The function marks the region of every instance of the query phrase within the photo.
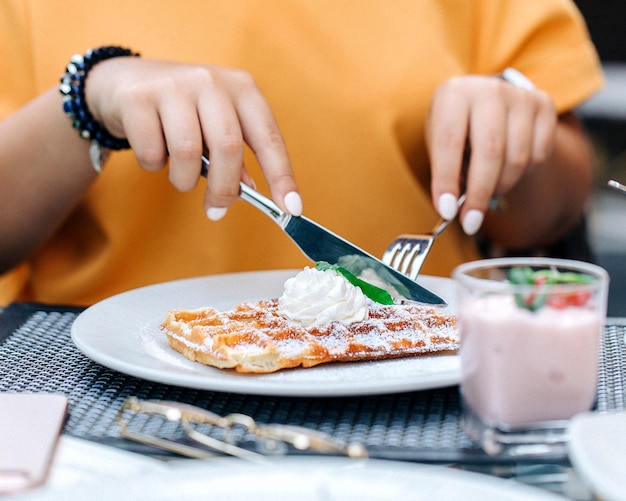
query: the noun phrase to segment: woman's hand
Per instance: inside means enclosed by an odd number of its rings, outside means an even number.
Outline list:
[[[457,210],[457,199],[461,191],[466,191],[466,200],[460,214],[461,225],[467,234],[473,235],[481,228],[491,198],[506,194],[526,175],[548,161],[554,148],[557,125],[557,115],[550,96],[542,90],[520,88],[496,77],[469,75],[450,79],[439,86],[434,95],[426,129],[426,138],[431,161],[433,202],[442,216],[447,219],[455,218]]]
[[[243,71],[208,65],[194,65],[147,59],[120,57],[104,61],[92,67],[86,83],[86,97],[88,106],[94,117],[114,136],[127,138],[140,165],[150,171],[161,169],[169,162],[169,175],[171,183],[182,192],[192,189],[199,179],[203,152],[210,152],[211,168],[208,173],[205,209],[211,219],[219,219],[238,197],[240,180],[250,184],[251,180],[244,166],[244,144],[248,144],[255,154],[269,183],[273,198],[281,208],[298,216],[302,210],[300,198],[284,141],[271,109],[250,75]]]

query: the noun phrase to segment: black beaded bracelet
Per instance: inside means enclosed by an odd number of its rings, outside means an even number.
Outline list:
[[[63,96],[63,110],[72,121],[72,126],[77,129],[81,137],[96,143],[98,147],[114,150],[120,150],[131,148],[126,138],[118,138],[112,135],[100,124],[94,118],[88,109],[84,91],[85,82],[89,72],[95,64],[110,58],[131,56],[138,57],[138,53],[133,53],[130,49],[114,46],[106,46],[87,51],[85,55],[75,54],[66,68],[66,72],[61,77],[60,91]]]

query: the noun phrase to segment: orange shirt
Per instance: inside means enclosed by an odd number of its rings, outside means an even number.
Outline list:
[[[568,0],[484,0],[361,0],[338,2],[334,0],[191,0],[183,2],[115,0],[0,0],[0,118],[55,84],[72,54],[103,45],[125,45],[147,57],[239,67],[251,72],[273,109],[287,144],[303,198],[305,215],[379,256],[397,234],[430,230],[438,218],[430,200],[428,162],[424,140],[424,124],[434,88],[449,77],[470,73],[497,74],[508,66],[516,67],[552,96],[559,112],[573,108],[602,85],[598,61],[581,17]],[[238,201],[220,222],[209,222],[202,209],[203,181],[190,193],[179,193],[167,182],[167,172],[149,173],[137,167],[131,152],[114,153],[99,178],[54,238],[17,270],[0,278],[0,303],[16,299],[87,305],[112,294],[147,284],[200,275],[256,269],[299,268],[310,263],[271,220],[247,204]],[[453,224],[437,242],[422,272],[447,277],[454,265],[478,257],[473,242]],[[269,193],[254,158],[248,151],[245,161],[261,192]],[[46,138],[33,138],[34,147]]]

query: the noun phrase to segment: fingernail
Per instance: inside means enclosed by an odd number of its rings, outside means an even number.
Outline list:
[[[302,201],[300,195],[296,192],[289,192],[284,199],[284,204],[289,213],[295,216],[300,216],[302,213]]]
[[[223,218],[227,212],[227,208],[220,208],[210,207],[207,211],[206,213],[208,218],[213,221],[217,221]]]
[[[474,235],[480,228],[482,224],[484,217],[483,212],[474,209],[468,211],[463,219],[462,223],[462,227],[464,231],[467,235]]]
[[[456,216],[458,209],[458,201],[456,196],[451,193],[444,193],[439,197],[438,204],[438,210],[441,217],[447,220],[452,220]]]

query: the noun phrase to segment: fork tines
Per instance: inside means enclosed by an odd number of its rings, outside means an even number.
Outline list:
[[[385,252],[381,261],[414,280],[416,279],[433,242],[434,237],[430,236],[406,235],[407,236],[399,235]]]

